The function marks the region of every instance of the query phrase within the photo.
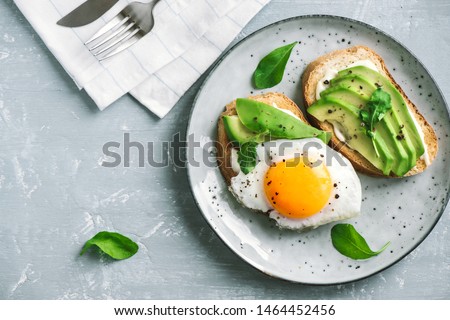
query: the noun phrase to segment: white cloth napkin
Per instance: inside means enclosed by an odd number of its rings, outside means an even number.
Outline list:
[[[131,93],[136,99],[161,118],[169,112],[179,99],[207,69],[247,24],[269,0],[161,0],[154,9],[155,26],[152,31],[127,50],[100,63],[89,51],[83,43],[133,0],[121,0],[102,17],[89,25],[77,28],[69,28],[58,26],[56,22],[86,0],[13,0],[53,54],[76,83],[79,88],[85,90],[102,110],[127,93]]]

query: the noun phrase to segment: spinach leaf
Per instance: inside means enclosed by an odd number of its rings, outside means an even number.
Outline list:
[[[380,121],[381,121],[386,114],[392,107],[391,102],[391,98],[390,94],[384,91],[380,88],[377,88],[373,93],[365,107],[361,109],[359,115],[364,125],[363,129],[367,136],[371,138],[376,153],[379,157],[379,153],[374,140],[376,132],[375,129],[375,125]]]
[[[80,255],[83,255],[91,246],[96,246],[102,251],[114,259],[121,260],[129,258],[135,254],[138,250],[138,245],[130,239],[118,233],[104,231],[98,233],[92,238],[86,242],[81,251]]]
[[[257,160],[257,156],[256,149],[257,143],[255,142],[248,142],[241,144],[240,149],[238,152],[238,162],[243,173],[247,174],[253,170],[256,165]]]
[[[253,81],[256,88],[261,89],[269,88],[274,86],[281,82],[288,61],[292,51],[295,46],[296,46],[297,42],[295,42],[288,45],[280,47],[274,50],[264,57],[259,63],[253,75]]]
[[[380,250],[375,252],[371,250],[366,241],[356,230],[351,224],[336,224],[331,230],[332,245],[342,254],[352,259],[367,259],[373,257],[377,255],[386,249],[390,242],[386,243]]]

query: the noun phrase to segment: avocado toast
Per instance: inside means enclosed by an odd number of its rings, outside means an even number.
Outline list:
[[[331,146],[347,157],[358,171],[374,176],[400,177],[413,175],[424,171],[435,158],[438,150],[437,138],[433,129],[393,78],[381,57],[371,49],[361,46],[356,46],[347,49],[334,51],[317,59],[308,65],[302,77],[302,82],[305,104],[307,108],[308,118],[313,125],[323,130],[332,131]],[[380,105],[377,94],[387,98],[386,107],[383,114],[376,121],[372,130],[368,135],[360,110],[367,110],[369,106],[375,108]],[[372,114],[376,118],[377,114]]]
[[[219,118],[218,126],[217,159],[222,174],[225,178],[229,190],[241,205],[255,212],[264,213],[281,228],[300,231],[313,229],[328,223],[356,217],[361,213],[362,192],[359,178],[349,161],[327,145],[331,138],[331,133],[320,130],[310,125],[294,102],[281,93],[270,93],[247,98],[239,98],[229,104]]]

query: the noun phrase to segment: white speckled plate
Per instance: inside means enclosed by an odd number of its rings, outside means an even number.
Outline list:
[[[448,110],[441,94],[431,76],[424,67],[406,48],[386,34],[366,24],[344,18],[329,16],[303,16],[282,21],[266,27],[247,37],[231,49],[216,65],[204,83],[195,101],[187,133],[200,143],[203,148],[195,148],[191,154],[188,170],[192,192],[203,215],[217,234],[237,255],[256,268],[272,276],[296,282],[312,284],[330,284],[343,283],[367,277],[388,267],[399,261],[420,244],[431,231],[443,212],[449,198],[450,173],[448,160],[450,156],[450,124]],[[436,130],[440,148],[438,157],[427,171],[415,177],[400,179],[381,179],[360,175],[363,193],[362,216],[349,220],[366,239],[371,247],[379,248],[390,240],[389,248],[377,257],[362,261],[351,260],[339,254],[331,245],[330,232],[332,224],[304,233],[280,230],[264,215],[254,213],[240,206],[230,193],[208,149],[215,138],[217,120],[225,105],[237,97],[244,97],[262,92],[251,87],[251,76],[260,59],[274,48],[295,41],[301,41],[294,50],[281,84],[267,91],[277,91],[285,93],[300,105],[302,93],[299,79],[306,65],[319,56],[333,50],[359,44],[371,47],[384,58],[394,77]]]

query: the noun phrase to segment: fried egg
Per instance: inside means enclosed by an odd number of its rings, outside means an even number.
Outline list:
[[[360,214],[362,198],[360,181],[350,162],[343,156],[326,145],[321,140],[314,138],[297,140],[276,140],[259,144],[257,148],[257,165],[250,173],[244,174],[236,164],[238,156],[233,152],[232,161],[234,170],[238,171],[238,175],[231,179],[230,190],[241,204],[251,209],[268,213],[269,217],[275,220],[279,227],[296,230],[314,228],[332,222],[352,218]]]

